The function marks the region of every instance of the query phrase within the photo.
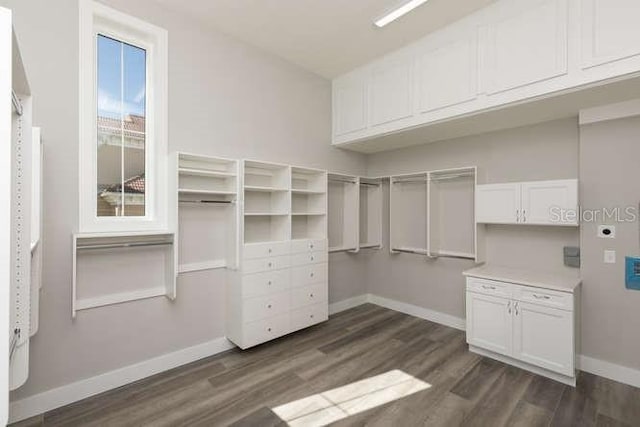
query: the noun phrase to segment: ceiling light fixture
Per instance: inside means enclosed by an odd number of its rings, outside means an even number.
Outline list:
[[[428,1],[429,0],[411,0],[394,10],[385,15],[374,22],[376,26],[381,28],[415,9]]]

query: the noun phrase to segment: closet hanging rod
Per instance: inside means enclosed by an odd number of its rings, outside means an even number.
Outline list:
[[[437,176],[429,179],[432,181],[448,180],[452,179],[456,179],[466,177],[472,177],[476,174],[472,173],[462,173],[458,174],[452,174]]]
[[[364,182],[360,182],[360,185],[364,185],[369,186],[378,187],[382,184],[380,183],[372,183]]]
[[[420,250],[404,249],[392,249],[393,252],[402,253],[412,254],[423,255],[423,256],[428,254],[426,253],[428,252]]]
[[[13,89],[12,90],[12,103],[15,110],[18,115],[21,116],[23,115],[23,108],[19,98]]]
[[[236,201],[231,201],[211,200],[179,200],[179,203],[183,203],[204,204],[234,204],[235,202]]]
[[[88,245],[78,246],[76,250],[84,250],[105,249],[126,248],[139,247],[158,246],[162,246],[173,245],[173,242],[131,242],[127,243],[102,244]]]
[[[458,259],[469,260],[475,260],[475,257],[462,255],[446,254],[436,254],[434,255],[429,255],[429,257],[433,259],[444,258]]]
[[[15,328],[14,331],[10,344],[9,359],[10,361],[12,358],[14,353],[21,335],[21,331],[20,328]]]
[[[398,178],[393,178],[391,182],[394,183],[424,183],[428,181],[428,179],[426,176],[422,178],[418,177]]]

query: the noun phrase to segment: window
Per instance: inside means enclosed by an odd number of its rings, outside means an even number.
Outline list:
[[[167,32],[162,29],[89,0],[80,0],[80,130],[79,146],[80,232],[128,232],[167,229],[167,173],[166,87],[167,77]]]

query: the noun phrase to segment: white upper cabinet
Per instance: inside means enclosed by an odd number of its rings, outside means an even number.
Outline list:
[[[493,223],[504,224],[517,223],[519,219],[519,213],[521,198],[521,186],[517,183],[508,183],[504,184],[495,184],[479,185],[476,190],[476,222],[481,223]]]
[[[487,80],[487,89],[489,93],[495,93],[535,83],[567,73],[567,0],[557,0],[531,1],[524,2],[504,2],[505,12],[496,13],[496,21],[483,28],[485,36],[484,48],[487,69],[484,75]]]
[[[582,66],[586,68],[613,62],[640,54],[640,3],[636,0],[582,0]]]
[[[355,75],[343,79],[333,85],[333,109],[334,135],[343,135],[366,129],[367,125],[367,94],[368,90],[367,81],[362,75]]]
[[[419,114],[470,101],[477,97],[477,38],[475,34],[470,37],[455,41],[428,51],[418,56],[416,64],[416,72],[418,100],[418,108]]]
[[[412,80],[412,67],[411,58],[405,57],[401,58],[395,58],[380,64],[372,69],[370,89],[370,99],[371,125],[374,126],[380,125],[411,116],[413,112],[412,97],[413,93]]]
[[[521,222],[530,224],[551,225],[577,225],[577,209],[578,195],[577,180],[558,180],[554,181],[526,182],[521,184]]]
[[[338,145],[356,143],[353,147],[367,152],[367,141],[401,132],[444,123],[472,115],[542,99],[552,101],[552,97],[574,91],[588,90],[607,82],[636,76],[640,69],[640,0],[498,0],[486,7],[415,42],[333,80],[334,135],[333,144]],[[403,139],[386,138],[371,144],[372,149],[394,149],[393,144]],[[576,111],[580,106],[576,99]]]
[[[545,225],[557,225],[574,226],[578,225],[578,181],[573,179],[565,180],[539,181],[516,183],[479,185],[476,190],[476,223]]]

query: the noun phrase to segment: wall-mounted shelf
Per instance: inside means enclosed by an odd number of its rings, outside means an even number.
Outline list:
[[[236,268],[238,260],[238,228],[240,208],[238,204],[240,183],[239,162],[236,160],[178,152],[174,154],[172,169],[177,187],[175,208],[172,222],[178,244],[174,259],[176,275],[223,268]]]
[[[77,233],[73,235],[72,318],[76,317],[78,311],[101,307],[131,301],[160,296],[165,296],[171,299],[175,298],[175,273],[174,266],[175,238],[174,233],[165,231],[152,232],[90,233]],[[128,268],[123,270],[119,268],[124,259],[128,267],[139,266],[139,270]],[[141,283],[155,284],[144,288]],[[164,285],[157,286],[158,282]]]

